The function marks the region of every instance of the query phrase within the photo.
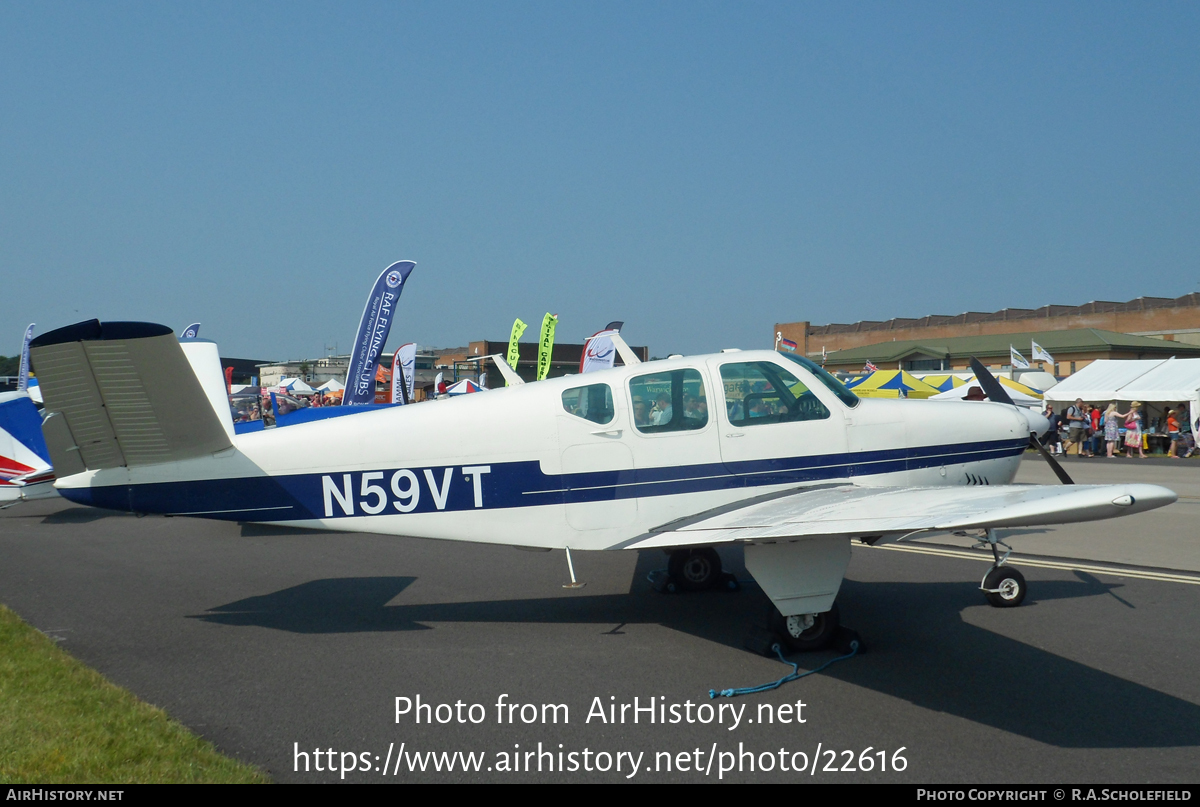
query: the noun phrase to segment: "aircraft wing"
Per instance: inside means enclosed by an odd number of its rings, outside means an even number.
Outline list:
[[[1023,485],[969,487],[866,487],[839,485],[800,489],[749,500],[666,524],[624,546],[630,549],[664,548],[734,542],[767,542],[784,539],[834,535],[895,540],[912,532],[1036,526],[1099,520],[1142,512],[1175,502],[1178,496],[1172,491],[1153,484],[1041,486]]]

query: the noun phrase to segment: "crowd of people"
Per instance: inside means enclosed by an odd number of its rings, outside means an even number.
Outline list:
[[[1127,411],[1120,411],[1119,403],[1113,402],[1103,407],[1077,399],[1075,403],[1056,412],[1052,405],[1047,405],[1044,413],[1051,425],[1045,442],[1049,451],[1059,454],[1070,453],[1085,457],[1115,457],[1123,453],[1128,457],[1146,458],[1151,436],[1159,435],[1166,439],[1168,458],[1191,458],[1196,448],[1190,413],[1185,403],[1166,409],[1162,417],[1147,421],[1145,409],[1140,401],[1131,402]]]
[[[262,420],[268,426],[274,425],[275,418],[271,400],[271,392],[249,391],[229,396],[234,423],[252,422]],[[280,414],[284,415],[304,408],[340,405],[340,398],[320,392],[311,395],[301,396],[293,396],[276,392],[276,406]]]

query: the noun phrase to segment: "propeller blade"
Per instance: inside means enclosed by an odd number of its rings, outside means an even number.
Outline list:
[[[970,364],[976,378],[989,400],[999,403],[1015,404],[1002,385],[986,368],[977,358],[972,357]]]
[[[1050,466],[1062,484],[1069,485],[1073,485],[1074,483],[1070,476],[1046,449],[1035,434],[1031,434],[1030,439],[1031,442]]]
[[[976,377],[988,399],[994,402],[1006,403],[1017,407],[1001,383],[997,380],[977,358],[972,357],[970,363],[972,369]],[[1045,448],[1040,441],[1036,431],[1031,431],[1030,440],[1051,468],[1062,484],[1073,485],[1074,483],[1070,476]]]

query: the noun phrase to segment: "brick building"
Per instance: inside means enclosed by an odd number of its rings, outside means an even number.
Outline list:
[[[777,323],[772,334],[772,344],[777,333],[796,342],[807,356],[820,355],[822,351],[831,352],[889,341],[927,341],[958,337],[1084,329],[1095,329],[1200,345],[1200,294],[1193,293],[1177,298],[1142,297],[1124,303],[1096,301],[1079,306],[1048,305],[1037,309],[1006,309],[994,312],[968,312],[954,316],[942,315],[840,324],[815,325],[807,321]]]

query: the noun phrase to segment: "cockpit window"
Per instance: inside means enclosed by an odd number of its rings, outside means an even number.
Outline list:
[[[707,424],[708,412],[704,386],[700,373],[693,369],[682,369],[635,377],[629,383],[636,429],[644,433],[652,433],[700,429]]]
[[[860,399],[837,379],[823,368],[804,356],[780,351],[779,355],[802,366],[815,376],[846,405],[852,408],[858,405]]]
[[[612,421],[614,416],[613,398],[610,387],[606,384],[594,384],[586,386],[569,389],[562,393],[562,401],[564,410],[571,414],[599,424],[606,424]]]
[[[785,369],[771,362],[740,362],[723,364],[720,369],[728,418],[732,424],[738,427],[770,423],[825,419],[830,417],[830,412],[805,384]]]

